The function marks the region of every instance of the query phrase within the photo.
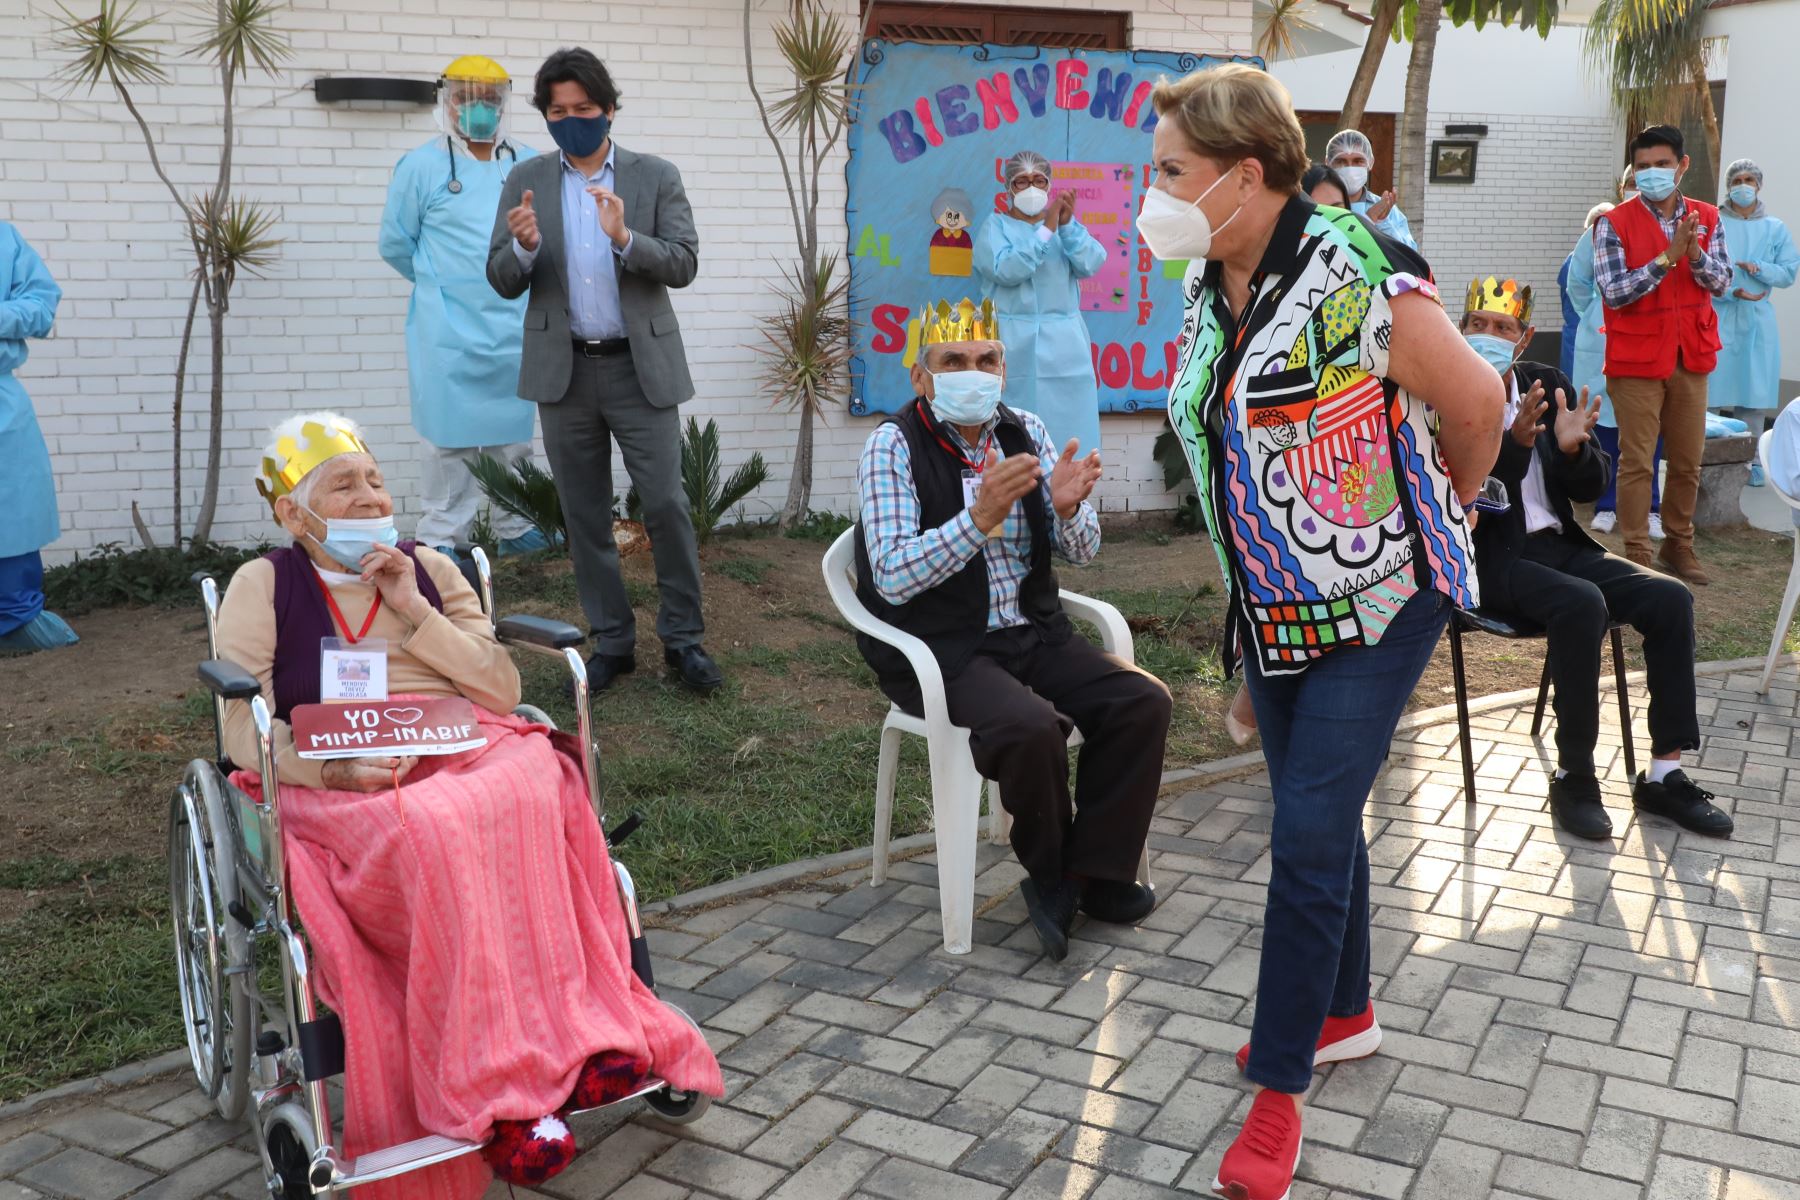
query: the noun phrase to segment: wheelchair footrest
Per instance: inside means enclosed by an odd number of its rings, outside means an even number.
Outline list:
[[[430,1135],[420,1139],[370,1152],[350,1161],[334,1181],[337,1188],[350,1187],[392,1177],[456,1158],[479,1150],[483,1143]]]

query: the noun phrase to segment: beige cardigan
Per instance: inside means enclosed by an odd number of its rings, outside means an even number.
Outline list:
[[[498,713],[509,713],[521,702],[520,676],[507,650],[498,643],[476,594],[450,558],[421,545],[415,554],[439,590],[444,611],[434,611],[416,628],[384,603],[367,635],[387,640],[389,695],[416,694],[447,697],[464,696],[477,705]],[[218,635],[220,656],[248,671],[260,681],[265,700],[273,705],[272,677],[276,642],[273,565],[264,558],[244,564],[233,576],[221,605]],[[226,704],[225,751],[236,765],[254,770],[257,762],[255,729],[247,703],[233,701]],[[285,721],[274,722],[279,777],[283,783],[321,788],[323,761],[300,759],[293,751],[291,731]],[[346,619],[359,627],[377,593],[372,584],[330,584],[331,593]]]

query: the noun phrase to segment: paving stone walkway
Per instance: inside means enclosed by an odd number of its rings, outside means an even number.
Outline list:
[[[1694,838],[1661,821],[1633,821],[1615,727],[1604,734],[1606,800],[1621,834],[1609,845],[1558,837],[1543,809],[1543,760],[1524,705],[1500,706],[1477,717],[1480,803],[1464,806],[1453,720],[1403,733],[1366,817],[1375,872],[1375,995],[1387,1036],[1379,1056],[1320,1072],[1306,1112],[1308,1143],[1293,1200],[1527,1197],[1555,1200],[1798,1200],[1800,1193],[1800,680],[1789,667],[1768,700],[1755,697],[1753,671],[1701,676],[1705,752],[1695,776],[1717,791],[1739,825],[1731,843]],[[984,847],[974,953],[942,954],[931,859],[897,864],[885,889],[865,887],[866,870],[688,915],[653,934],[659,982],[706,1027],[724,1066],[730,1097],[694,1126],[675,1132],[622,1109],[577,1124],[588,1152],[543,1193],[555,1198],[879,1200],[1137,1200],[1203,1193],[1250,1096],[1231,1059],[1248,1030],[1257,965],[1270,814],[1266,778],[1257,774],[1172,788],[1154,821],[1152,866],[1164,899],[1140,929],[1081,926],[1068,961],[1052,966],[1037,955],[1010,858]],[[183,1073],[92,1096],[55,1101],[0,1121],[0,1200],[263,1196],[248,1138],[215,1120]]]

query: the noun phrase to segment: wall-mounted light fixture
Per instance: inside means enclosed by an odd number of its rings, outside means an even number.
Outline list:
[[[315,100],[320,103],[397,102],[426,106],[436,103],[438,81],[387,77],[327,76],[314,79]]]

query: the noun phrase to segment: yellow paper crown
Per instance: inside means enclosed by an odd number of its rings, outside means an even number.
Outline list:
[[[1486,280],[1475,279],[1469,286],[1465,306],[1466,312],[1485,311],[1512,316],[1522,324],[1528,323],[1533,307],[1532,290],[1529,285],[1521,287],[1514,279],[1499,281],[1490,275]]]
[[[286,435],[277,441],[274,456],[264,455],[259,465],[256,481],[258,491],[273,506],[277,499],[290,493],[309,472],[332,457],[347,453],[369,453],[366,444],[353,432],[316,421],[306,421],[302,427],[300,441]]]
[[[979,306],[966,297],[956,304],[941,299],[935,306],[926,305],[920,315],[922,345],[993,340],[1000,338],[992,299],[983,300]]]

